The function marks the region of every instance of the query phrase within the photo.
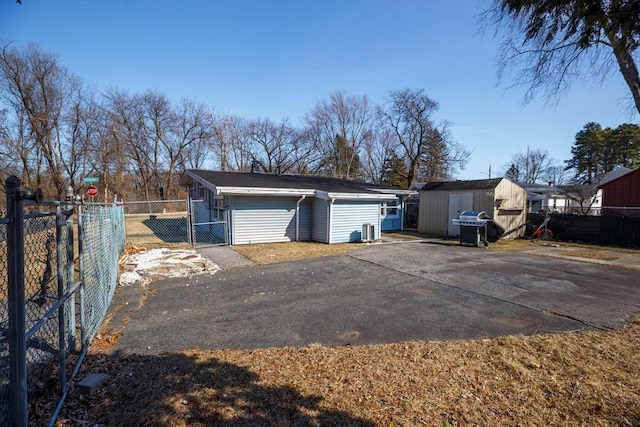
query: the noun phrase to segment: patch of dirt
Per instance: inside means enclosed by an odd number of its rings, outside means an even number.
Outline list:
[[[342,255],[352,250],[364,247],[367,243],[356,243],[326,244],[314,242],[286,242],[284,243],[270,243],[232,246],[233,250],[249,259],[257,264],[266,264],[315,258]]]
[[[562,251],[562,255],[581,258],[598,259],[598,260],[613,261],[619,259],[619,257],[614,255],[596,251],[580,250],[569,250],[565,251]]]
[[[79,379],[91,373],[107,373],[112,377],[91,396],[72,390],[57,422],[56,426],[125,425],[177,426],[246,425],[345,425],[368,426],[409,425],[460,426],[465,425],[604,425],[630,426],[640,425],[640,317],[621,330],[606,332],[583,332],[551,335],[517,336],[481,340],[436,342],[411,342],[383,345],[364,346],[284,348],[210,351],[194,349],[160,356],[89,354],[83,364]],[[41,424],[39,419],[32,419],[33,424]]]

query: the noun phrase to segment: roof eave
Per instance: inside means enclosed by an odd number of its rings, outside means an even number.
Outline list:
[[[315,192],[315,196],[321,199],[326,200],[340,200],[381,201],[395,200],[398,197],[394,194],[377,193],[356,193],[334,192],[327,192],[318,190]]]
[[[216,194],[221,195],[243,195],[266,196],[271,196],[275,195],[280,196],[313,196],[315,192],[314,190],[304,189],[281,188],[265,187],[242,187],[220,186],[216,188]]]

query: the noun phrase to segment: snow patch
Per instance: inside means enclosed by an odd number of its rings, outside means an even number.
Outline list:
[[[154,280],[177,277],[190,277],[197,274],[208,273],[212,275],[220,269],[217,265],[193,250],[183,250],[153,249],[153,250],[137,253],[128,257],[124,264],[125,271],[121,273],[119,281],[120,285],[125,286],[135,284],[140,284],[145,285]]]

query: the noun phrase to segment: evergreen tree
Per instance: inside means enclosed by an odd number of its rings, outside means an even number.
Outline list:
[[[640,165],[640,127],[633,124],[623,124],[614,129],[608,128],[604,129],[594,121],[586,124],[582,130],[576,134],[574,145],[571,150],[572,158],[566,161],[566,170],[574,170],[574,182],[585,184],[597,184],[603,175],[620,166],[633,168]]]
[[[505,177],[509,179],[514,182],[519,182],[520,180],[520,175],[518,167],[513,163],[511,165],[505,174]]]
[[[406,164],[395,152],[384,162],[383,171],[381,184],[396,187],[407,188],[407,181],[404,175],[404,171],[406,170]]]

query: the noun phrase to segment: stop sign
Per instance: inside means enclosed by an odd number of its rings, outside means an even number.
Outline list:
[[[96,197],[98,193],[98,190],[96,186],[92,185],[87,188],[87,195],[90,197]]]

